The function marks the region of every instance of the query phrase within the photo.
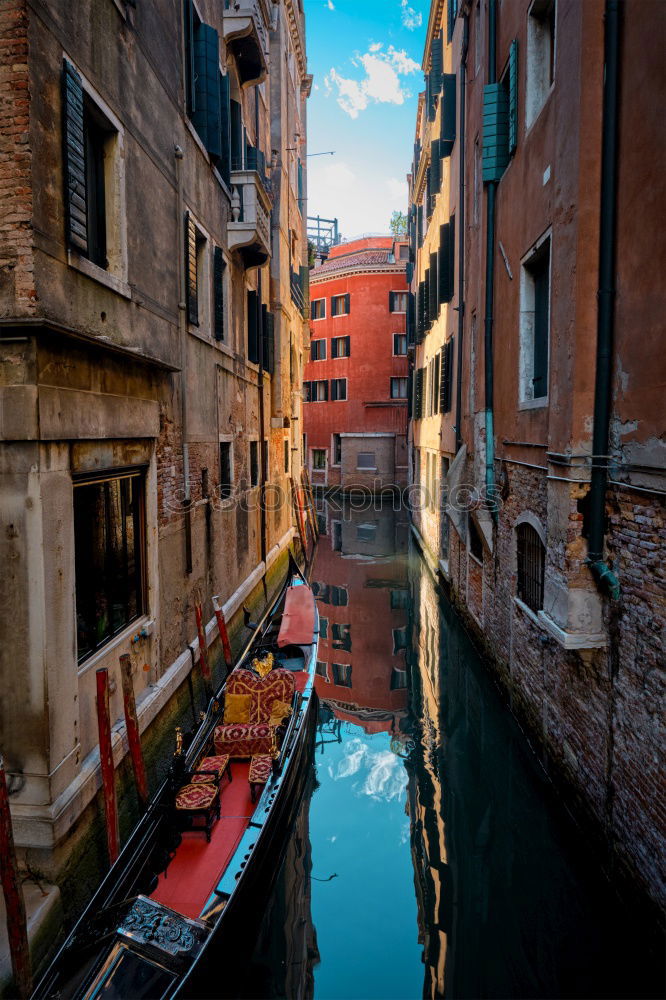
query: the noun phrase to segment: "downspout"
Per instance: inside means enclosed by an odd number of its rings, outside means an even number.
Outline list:
[[[468,15],[465,13],[463,21],[463,34],[461,58],[459,117],[459,148],[458,152],[459,168],[459,189],[458,198],[459,228],[458,239],[459,244],[458,293],[458,335],[456,405],[455,438],[456,453],[462,445],[462,379],[463,357],[464,317],[465,312],[464,293],[465,245],[465,131],[466,65],[469,37],[469,28]]]
[[[490,504],[493,519],[497,521],[498,514],[495,497],[494,442],[493,397],[493,327],[495,239],[496,181],[489,181],[487,185],[486,216],[486,257],[484,351],[485,425],[485,474],[486,502]],[[496,23],[497,17],[496,0],[489,0],[488,13],[489,22],[488,41],[488,67],[487,84],[496,84]]]
[[[596,364],[589,520],[588,555],[587,562],[600,590],[615,600],[619,597],[620,587],[617,577],[604,560],[605,508],[608,473],[609,436],[611,409],[611,392],[615,289],[617,193],[617,177],[619,81],[620,0],[606,0],[605,10],[603,104],[602,121],[600,224],[599,278]]]
[[[178,303],[181,346],[181,419],[183,474],[184,478],[184,494],[183,502],[185,530],[185,552],[186,574],[192,574],[192,554],[191,493],[189,461],[189,447],[187,437],[187,407],[186,402],[187,388],[186,384],[187,372],[187,315],[185,261],[182,248],[183,240],[181,237],[180,244],[178,275]],[[177,233],[183,234],[184,206],[182,163],[185,154],[177,144],[174,148],[177,192]]]
[[[260,340],[258,353],[259,357],[258,391],[260,441],[259,451],[260,455],[260,472],[259,477],[260,489],[259,493],[260,501],[260,528],[261,560],[265,565],[267,550],[266,529],[267,525],[266,518],[266,505],[265,500],[267,459],[265,435],[264,390],[264,360],[263,356],[264,344],[263,314],[262,301],[262,274],[260,266],[257,272],[257,292],[258,306],[257,310],[258,334]]]

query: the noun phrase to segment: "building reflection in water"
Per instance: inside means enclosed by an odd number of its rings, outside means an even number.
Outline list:
[[[599,862],[556,800],[515,721],[501,701],[487,671],[449,605],[438,594],[430,574],[415,552],[411,561],[412,627],[410,647],[410,705],[413,721],[414,744],[408,761],[411,840],[425,976],[423,997],[618,997],[659,995],[659,952],[638,922],[634,927],[599,869]]]
[[[344,501],[329,503],[318,500],[320,537],[312,579],[320,616],[320,641],[317,667],[316,688],[320,700],[338,722],[350,722],[360,726],[367,735],[387,732],[399,740],[408,702],[406,660],[408,609],[410,597],[407,576],[408,521],[404,510],[395,511],[390,504],[366,501],[367,509],[359,509]]]

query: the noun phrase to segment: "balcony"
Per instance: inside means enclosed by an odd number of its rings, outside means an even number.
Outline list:
[[[228,225],[229,250],[239,252],[243,259],[246,267],[260,266],[270,258],[271,246],[270,217],[271,209],[270,188],[265,173],[265,162],[263,154],[253,146],[247,145],[241,159],[232,160],[231,169],[232,203],[231,207],[232,219]]]
[[[244,85],[261,83],[267,76],[267,61],[269,45],[268,28],[270,15],[267,0],[224,0],[223,31],[225,41],[235,58],[241,84]]]

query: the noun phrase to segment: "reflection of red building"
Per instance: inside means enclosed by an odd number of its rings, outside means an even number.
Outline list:
[[[406,435],[407,417],[407,357],[406,328],[407,291],[405,269],[408,247],[388,237],[363,238],[331,249],[328,259],[310,272],[311,338],[310,360],[305,367],[304,410],[305,451],[314,485],[383,485],[407,485]]]
[[[337,718],[359,724],[367,734],[382,732],[398,733],[398,722],[407,710],[407,678],[405,658],[409,598],[406,561],[392,554],[401,553],[407,538],[405,516],[385,507],[381,510],[355,511],[346,506],[338,513],[327,505],[327,513],[319,518],[326,521],[326,534],[320,537],[312,578],[320,616],[320,638],[317,669],[316,689],[320,699],[328,704]]]

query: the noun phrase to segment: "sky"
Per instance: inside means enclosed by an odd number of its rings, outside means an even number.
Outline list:
[[[308,216],[338,218],[341,235],[348,239],[366,232],[387,232],[392,210],[407,211],[406,175],[412,159],[418,92],[425,87],[421,67],[430,0],[304,0],[307,39],[308,69],[315,79],[308,107]],[[334,155],[312,156],[332,150]]]

